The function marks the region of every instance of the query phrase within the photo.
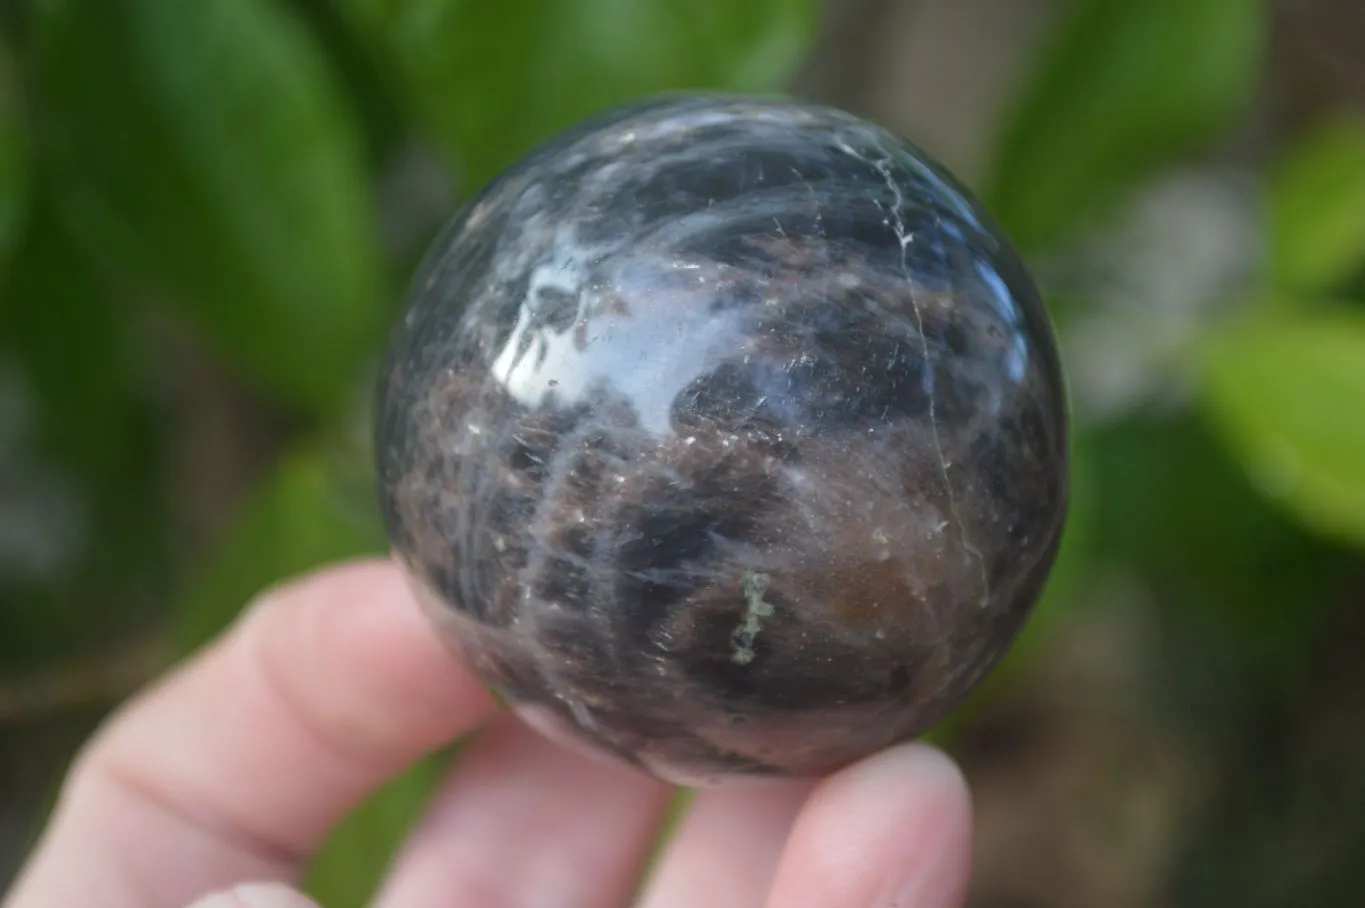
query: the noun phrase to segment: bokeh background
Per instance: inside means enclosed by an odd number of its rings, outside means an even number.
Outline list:
[[[258,587],[331,559],[385,549],[370,489],[365,408],[376,358],[418,255],[463,198],[535,141],[601,107],[662,89],[789,90],[882,120],[930,150],[978,190],[1031,259],[1061,333],[1076,418],[1074,506],[1062,557],[1036,617],[1001,671],[934,736],[961,759],[976,790],[980,845],[972,905],[991,908],[1365,905],[1365,5],[1356,0],[206,0],[0,0],[0,890],[24,855],[72,750],[113,703],[225,625]],[[358,907],[440,766],[434,758],[395,782],[343,826],[314,867],[310,886],[332,908]]]

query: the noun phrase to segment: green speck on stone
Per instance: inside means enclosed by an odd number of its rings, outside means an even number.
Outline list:
[[[746,571],[741,582],[741,588],[747,604],[743,623],[732,633],[733,650],[731,660],[736,664],[745,665],[752,661],[756,655],[753,646],[756,638],[761,629],[761,620],[773,614],[773,605],[765,601],[763,597],[771,582],[771,576],[765,573]]]

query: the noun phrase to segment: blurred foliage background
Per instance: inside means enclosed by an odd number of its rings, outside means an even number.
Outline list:
[[[1075,504],[1061,562],[1036,617],[1002,670],[935,735],[963,761],[978,796],[977,906],[1360,906],[1365,896],[1365,412],[1365,7],[1352,0],[244,0],[3,0],[0,4],[0,889],[23,855],[70,752],[111,704],[225,625],[260,586],[334,558],[385,550],[370,490],[365,407],[376,358],[418,255],[463,198],[534,142],[602,107],[662,89],[788,90],[874,116],[925,146],[977,188],[1033,261],[1062,336],[1077,423]],[[433,759],[395,782],[346,823],[313,868],[311,887],[332,908],[359,905],[441,766]]]

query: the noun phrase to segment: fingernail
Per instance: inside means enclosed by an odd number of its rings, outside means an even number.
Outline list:
[[[269,883],[241,885],[228,890],[208,895],[193,903],[189,908],[318,908],[315,902],[297,891],[283,884]]]

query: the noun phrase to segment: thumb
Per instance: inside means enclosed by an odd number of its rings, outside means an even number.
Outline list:
[[[296,890],[282,884],[274,883],[258,883],[241,885],[222,891],[207,895],[193,903],[189,908],[319,908],[315,902]]]

